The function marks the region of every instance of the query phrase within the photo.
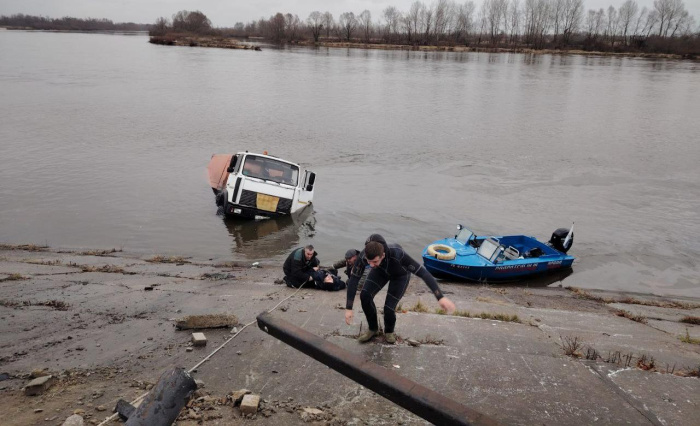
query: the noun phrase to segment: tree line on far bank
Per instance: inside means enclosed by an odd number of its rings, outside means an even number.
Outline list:
[[[450,0],[435,0],[431,5],[416,0],[406,12],[391,6],[386,8],[377,20],[367,9],[360,13],[344,12],[336,18],[329,12],[312,11],[305,20],[292,13],[277,13],[269,17],[246,23],[238,22],[231,28],[213,28],[209,19],[201,12],[180,11],[170,20],[161,16],[151,28],[151,35],[160,36],[174,32],[180,32],[250,38],[262,38],[275,43],[324,42],[346,42],[372,44],[395,44],[417,46],[460,46],[515,49],[519,48],[627,52],[670,53],[692,56],[700,56],[700,27],[686,9],[684,0],[654,0],[652,8],[640,7],[636,0],[625,0],[620,7],[585,11],[584,0],[483,0],[479,7],[471,0],[461,3]]]
[[[151,28],[151,24],[125,23],[115,23],[108,19],[97,19],[93,18],[83,19],[70,17],[56,18],[18,14],[9,16],[0,15],[0,26],[23,29],[51,30],[60,31],[147,31]]]

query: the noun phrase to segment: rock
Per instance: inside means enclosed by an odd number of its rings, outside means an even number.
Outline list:
[[[81,409],[76,409],[75,411],[74,409],[74,414],[77,415],[81,415],[85,414],[85,410]]]
[[[102,405],[98,405],[100,406],[95,407],[96,411],[103,412],[101,411],[106,411],[106,407]]]
[[[10,377],[11,376],[7,373],[1,373],[0,376],[0,381],[8,380]]]
[[[421,343],[416,340],[412,339],[408,338],[410,339],[406,339],[406,342],[411,346],[417,347],[421,346]]]
[[[323,411],[319,409],[308,407],[307,407],[302,410],[306,413],[316,415],[323,414]]]
[[[242,414],[255,414],[257,411],[260,399],[259,395],[249,395],[244,396],[241,402],[240,409]]]
[[[253,393],[250,390],[246,389],[240,389],[240,390],[233,392],[231,396],[232,401],[234,406],[238,405],[241,401],[245,395]]]
[[[200,388],[204,388],[205,386],[205,384],[203,380],[199,379],[195,379],[195,384],[196,384],[198,389]]]
[[[84,419],[80,415],[74,414],[69,417],[63,422],[62,426],[84,426]]]
[[[42,393],[51,387],[55,381],[55,379],[52,375],[48,375],[34,379],[30,383],[25,386],[25,395],[32,396],[38,395]]]
[[[39,369],[32,370],[29,377],[34,380],[36,378],[51,375],[47,371]]]
[[[204,346],[207,344],[207,340],[204,334],[205,333],[198,332],[196,333],[192,333],[192,342],[194,346]]]
[[[43,409],[39,408],[37,409],[36,410],[35,408],[34,413],[39,413],[43,412]]]

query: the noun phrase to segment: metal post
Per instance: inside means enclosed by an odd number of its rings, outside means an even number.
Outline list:
[[[438,425],[494,425],[499,424],[486,416],[455,401],[365,359],[279,318],[275,318],[267,312],[257,316],[258,325],[260,329],[382,396],[428,421]]]

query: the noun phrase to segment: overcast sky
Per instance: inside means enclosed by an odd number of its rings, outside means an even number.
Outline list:
[[[0,15],[9,15],[18,13],[46,16],[53,18],[68,16],[83,18],[106,18],[116,22],[152,23],[160,16],[170,17],[179,10],[198,10],[205,13],[215,27],[231,27],[237,22],[246,22],[263,17],[267,18],[277,12],[297,14],[304,21],[312,11],[330,11],[336,20],[341,13],[351,11],[357,14],[366,9],[370,11],[374,21],[380,20],[382,11],[388,6],[394,6],[403,12],[408,11],[413,0],[286,0],[255,0],[251,1],[235,0],[10,0],[0,0]],[[585,10],[592,9],[607,8],[611,5],[618,9],[625,0],[584,0]],[[696,20],[700,22],[700,0],[684,0],[686,8]],[[637,0],[640,7],[652,8],[653,0]],[[484,0],[474,0],[478,8]],[[434,0],[422,0],[426,4],[431,4]]]

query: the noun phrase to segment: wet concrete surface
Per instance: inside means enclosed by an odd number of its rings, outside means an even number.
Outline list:
[[[700,368],[700,345],[680,342],[677,329],[688,329],[691,336],[697,336],[699,326],[676,322],[685,315],[697,315],[698,310],[602,302],[579,297],[569,289],[477,286],[442,282],[441,286],[459,309],[478,317],[481,313],[517,315],[521,323],[413,312],[409,310],[419,301],[433,312],[438,305],[422,282],[414,278],[400,306],[407,312],[398,314],[396,334],[400,337],[398,345],[387,345],[381,337],[363,346],[353,339],[367,325],[356,301],[355,325],[347,326],[343,320],[345,292],[299,291],[273,283],[282,276],[280,266],[218,265],[215,261],[186,259],[187,263],[153,263],[144,258],[119,252],[104,256],[54,251],[34,252],[5,248],[0,254],[0,372],[11,376],[0,383],[0,402],[6,409],[8,425],[59,424],[77,409],[83,409],[89,423],[96,424],[109,415],[119,397],[130,400],[146,391],[166,369],[179,366],[189,369],[234,335],[227,329],[204,330],[209,344],[189,350],[191,331],[176,331],[173,320],[192,314],[236,314],[242,327],[289,296],[273,314],[506,424],[694,424],[700,416],[700,378],[678,376]],[[426,422],[327,367],[260,331],[253,323],[193,373],[206,384],[202,391],[218,398],[245,387],[260,395],[271,410],[253,419],[242,418],[238,409],[225,404],[206,412],[215,416],[179,420],[177,424],[306,424],[300,410],[305,407],[319,407],[327,416],[318,424],[422,424]],[[20,388],[28,382],[28,372],[41,368],[59,376],[59,383],[42,396],[25,397]],[[580,339],[579,357],[565,356],[562,346],[564,337]],[[619,309],[655,318],[644,324],[615,315]],[[641,356],[656,360],[650,372],[636,367]],[[589,347],[601,354],[597,360],[584,360]],[[609,359],[615,353],[629,356],[630,362]],[[408,337],[425,343],[417,348],[406,344]],[[604,293],[608,299],[622,300],[627,295]],[[681,299],[684,304],[699,306],[700,301]],[[386,292],[381,292],[375,300],[381,305]]]

